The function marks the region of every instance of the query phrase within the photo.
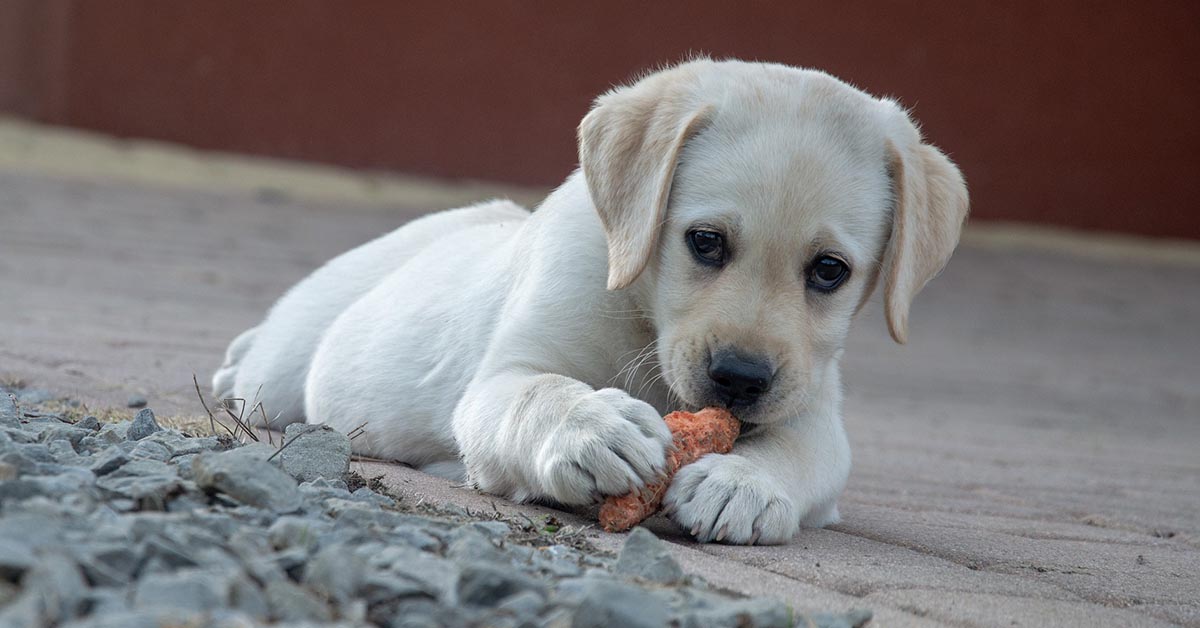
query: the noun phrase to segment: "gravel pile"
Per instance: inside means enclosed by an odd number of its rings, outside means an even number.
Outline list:
[[[41,397],[27,394],[19,403],[0,387],[0,627],[50,626],[132,628],[167,626],[560,626],[564,627],[855,626],[866,623],[869,613],[798,617],[779,601],[744,598],[714,589],[683,573],[663,543],[643,529],[633,531],[619,557],[596,552],[578,531],[556,529],[552,522],[512,522],[454,509],[410,504],[349,472],[350,444],[347,436],[323,427],[293,426],[285,436],[286,448],[264,444],[241,444],[228,437],[193,437],[159,426],[151,409],[142,409],[132,421],[104,424],[90,416],[76,422],[36,409]]]

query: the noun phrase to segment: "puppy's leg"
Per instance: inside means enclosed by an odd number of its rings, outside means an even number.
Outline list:
[[[850,463],[849,445],[839,420],[828,416],[826,421],[814,421],[803,427],[788,425],[766,427],[738,442],[731,454],[710,455],[679,470],[664,499],[664,508],[676,522],[702,542],[719,541],[736,544],[780,544],[792,538],[802,525],[820,527],[837,521],[836,500],[847,479]]]
[[[239,334],[231,343],[228,348],[222,366],[214,373],[212,381],[212,390],[215,397],[219,400],[233,397],[235,384],[239,366],[244,356],[252,347],[258,328],[254,327]]]
[[[561,375],[527,372],[504,373],[478,379],[468,390],[456,409],[453,427],[470,480],[484,491],[505,495],[519,501],[547,498],[566,504],[589,504],[603,495],[623,494],[661,476],[671,435],[657,410],[623,391],[611,388],[596,390],[586,384]]]

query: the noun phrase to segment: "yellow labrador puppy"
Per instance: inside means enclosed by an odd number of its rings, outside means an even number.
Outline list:
[[[822,526],[838,520],[836,502],[850,471],[850,453],[842,422],[839,364],[850,321],[881,279],[890,332],[903,343],[910,302],[954,250],[967,209],[967,192],[958,169],[922,137],[901,106],[872,97],[821,72],[770,64],[696,60],[658,72],[600,97],[579,128],[580,168],[532,213],[503,200],[427,216],[332,260],[287,293],[259,326],[237,337],[213,383],[217,396],[260,397],[281,423],[305,420],[347,430],[366,421],[366,435],[354,441],[357,452],[402,461],[515,499],[584,504],[640,486],[660,475],[671,438],[660,416],[672,409],[727,405],[746,425],[731,455],[709,455],[678,473],[664,501],[669,516],[701,541],[784,543],[802,526]]]

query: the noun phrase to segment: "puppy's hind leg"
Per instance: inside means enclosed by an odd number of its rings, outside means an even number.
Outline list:
[[[239,365],[242,359],[251,348],[259,327],[253,327],[243,332],[232,341],[227,350],[223,364],[214,374],[212,380],[212,394],[219,400],[235,397],[234,388]]]

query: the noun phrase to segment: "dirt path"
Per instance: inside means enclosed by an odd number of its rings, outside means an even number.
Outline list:
[[[856,463],[842,506],[844,522],[828,530],[805,531],[788,546],[768,548],[696,546],[678,537],[682,560],[723,586],[778,595],[805,609],[870,607],[881,625],[1149,625],[1160,622],[1200,625],[1200,305],[1200,265],[1172,259],[1152,261],[992,245],[966,246],[916,304],[908,347],[891,345],[876,304],[858,320],[846,358],[847,417]],[[280,192],[201,192],[0,168],[0,375],[77,397],[93,408],[123,405],[131,393],[145,396],[159,413],[199,414],[190,376],[206,381],[230,337],[256,321],[280,292],[327,258],[436,207],[398,204],[387,208],[295,200]],[[496,501],[405,469],[391,469],[390,482],[427,497],[478,506]]]

